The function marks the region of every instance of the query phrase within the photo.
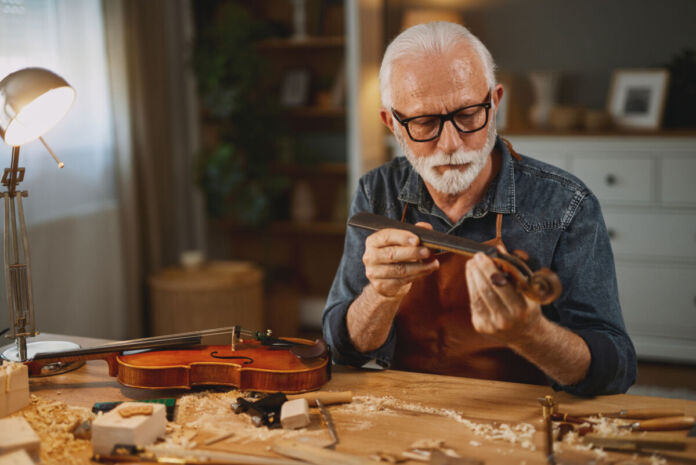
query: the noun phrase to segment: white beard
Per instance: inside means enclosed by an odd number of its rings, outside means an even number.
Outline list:
[[[467,151],[462,148],[451,154],[447,154],[440,150],[430,155],[419,156],[412,152],[405,142],[404,137],[400,132],[396,132],[396,137],[405,155],[418,174],[430,185],[439,192],[449,195],[457,195],[467,190],[483,169],[495,144],[497,133],[494,122],[491,120],[487,132],[487,139],[485,145],[479,150]],[[443,173],[438,172],[436,166],[451,165],[469,164],[464,171],[455,168],[445,169]]]

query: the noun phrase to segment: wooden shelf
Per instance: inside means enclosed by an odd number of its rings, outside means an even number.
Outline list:
[[[258,42],[257,46],[260,51],[286,50],[303,49],[324,49],[343,48],[345,44],[345,38],[342,36],[309,36],[303,39],[281,38],[266,39],[262,41]]]

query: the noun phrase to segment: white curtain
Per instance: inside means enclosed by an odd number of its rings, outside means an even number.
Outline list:
[[[26,167],[26,176],[18,188],[30,192],[24,204],[29,233],[36,321],[39,331],[99,337],[120,338],[127,333],[125,303],[121,232],[115,175],[112,106],[105,48],[102,3],[94,0],[0,0],[0,79],[9,73],[28,66],[45,67],[62,76],[76,89],[77,96],[74,106],[64,119],[44,137],[66,166],[60,170],[40,142],[32,142],[20,148],[20,166]],[[10,325],[4,287],[0,285],[0,329]],[[0,169],[9,166],[11,149],[2,142],[0,146]]]

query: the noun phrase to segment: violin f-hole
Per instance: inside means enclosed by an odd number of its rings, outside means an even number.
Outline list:
[[[247,359],[242,363],[245,364],[250,364],[254,362],[253,358],[245,356],[227,356],[215,355],[219,353],[217,351],[212,351],[210,354],[211,357],[219,359],[223,359],[227,360],[232,359]]]

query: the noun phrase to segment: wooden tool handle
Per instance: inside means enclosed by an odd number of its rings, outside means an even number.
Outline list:
[[[335,392],[325,391],[315,391],[302,394],[291,395],[287,395],[287,400],[293,400],[303,398],[307,400],[310,406],[316,406],[316,399],[320,400],[325,405],[344,403],[348,403],[352,402],[353,395],[352,391],[340,391]]]
[[[365,457],[343,453],[291,440],[278,440],[273,443],[272,447],[273,451],[281,455],[304,461],[312,464],[321,465],[331,464],[334,465],[374,465],[377,463]]]
[[[678,416],[676,417],[658,418],[654,419],[644,420],[634,423],[632,429],[636,431],[666,431],[688,429],[692,427],[696,422],[696,418],[688,416]]]
[[[684,415],[684,411],[679,409],[655,408],[647,408],[643,409],[632,409],[622,410],[613,415],[608,415],[622,418],[635,419],[647,419],[671,417],[682,416]]]

